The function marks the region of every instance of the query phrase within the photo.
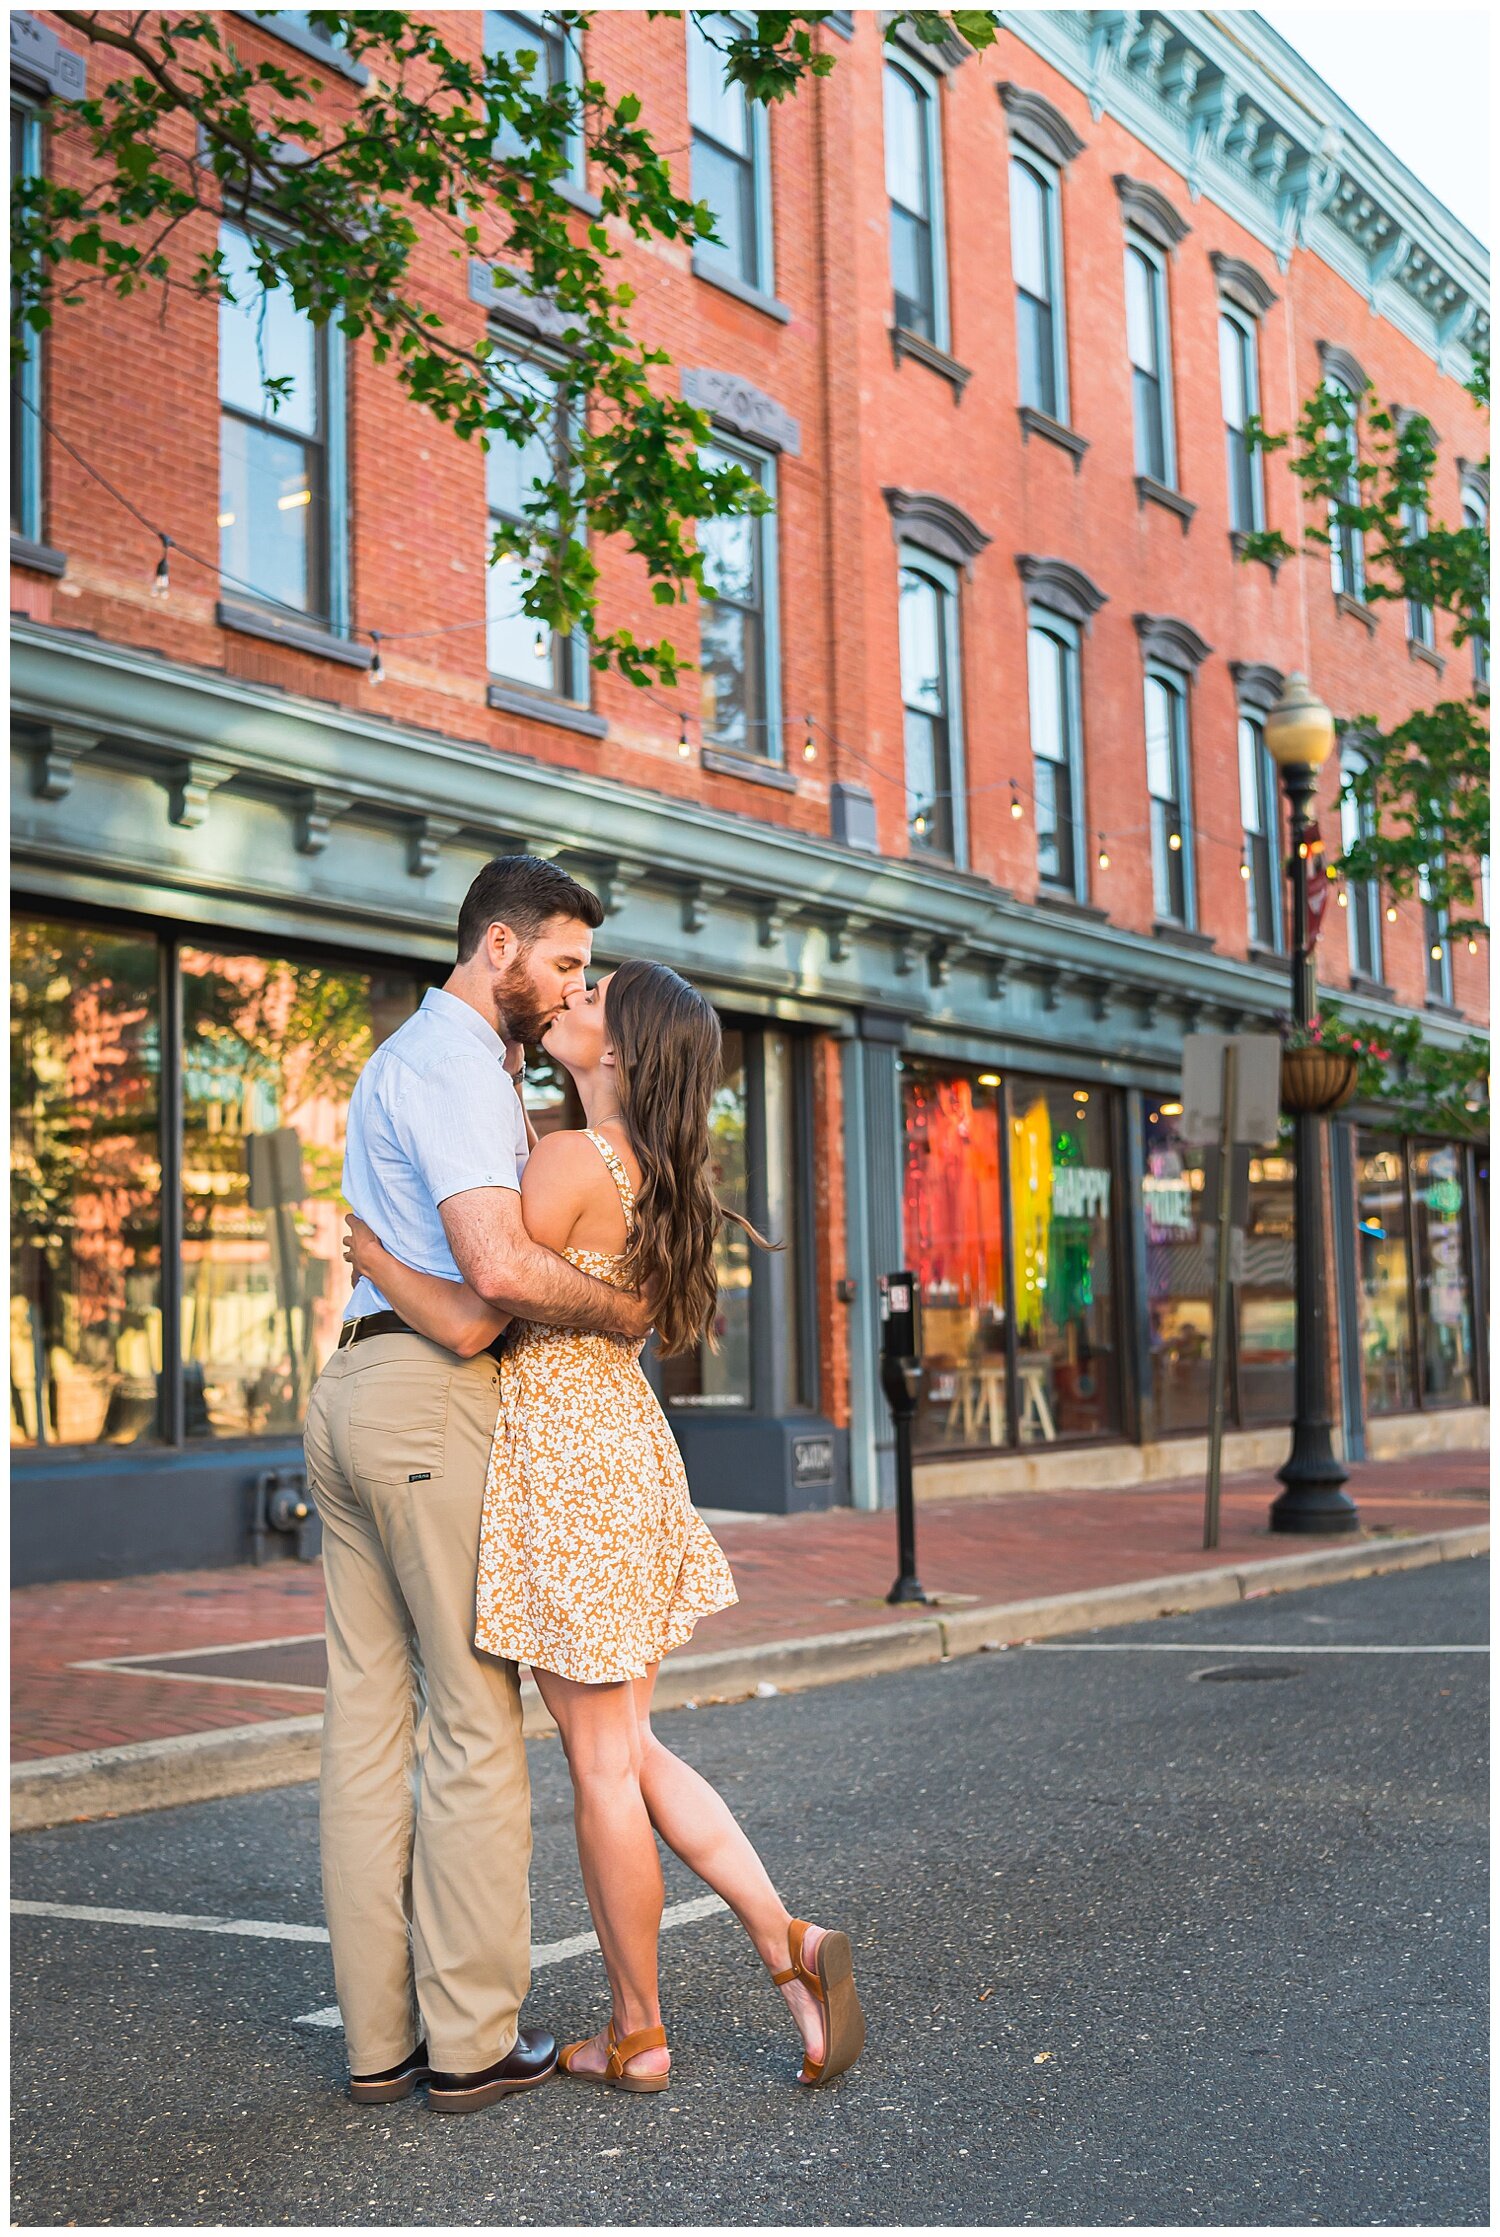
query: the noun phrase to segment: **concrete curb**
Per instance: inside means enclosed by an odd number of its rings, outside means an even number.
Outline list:
[[[921,1616],[888,1625],[672,1659],[658,1684],[657,1705],[663,1708],[736,1701],[754,1695],[762,1684],[787,1692],[923,1666],[995,1646],[1132,1623],[1309,1587],[1469,1558],[1489,1552],[1490,1530],[1484,1525],[1401,1538],[1375,1539],[1266,1560],[994,1606]],[[314,1715],[26,1762],[11,1769],[12,1832],[231,1796],[310,1780],[317,1775],[322,1717]],[[531,1680],[522,1689],[527,1736],[554,1731]]]

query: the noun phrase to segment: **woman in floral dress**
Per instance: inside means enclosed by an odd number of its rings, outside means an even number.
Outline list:
[[[558,2062],[570,2077],[641,2092],[666,2089],[671,2065],[658,2003],[657,1952],[663,1889],[657,1833],[737,1914],[788,2003],[805,2044],[800,2081],[817,2087],[855,2063],[865,2040],[847,1936],[789,1917],[754,1849],[717,1792],[655,1736],[649,1717],[659,1660],[688,1639],[698,1619],[737,1600],[727,1560],[692,1504],[674,1437],[640,1366],[641,1342],[516,1321],[501,1356],[501,1407],[488,1476],[478,1560],[476,1646],[530,1666],[563,1740],[573,1784],[582,1873],[613,1996],[608,2029],[563,2051]],[[720,1071],[720,1025],[710,1003],[667,967],[633,961],[606,977],[553,1021],[543,1045],[577,1085],[587,1127],[545,1136],[525,1163],[521,1195],[527,1231],[586,1272],[649,1297],[663,1353],[697,1348],[716,1304],[713,1244],[727,1213],[712,1195],[709,1112]],[[348,1255],[413,1329],[466,1356],[493,1342],[505,1320],[467,1285],[415,1272],[392,1258],[364,1224],[352,1218]]]

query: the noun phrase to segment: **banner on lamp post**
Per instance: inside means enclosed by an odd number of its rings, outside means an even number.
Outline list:
[[[1303,843],[1306,853],[1299,866],[1306,883],[1308,934],[1309,948],[1317,944],[1327,906],[1330,881],[1327,877],[1323,843],[1316,823],[1310,823]]]

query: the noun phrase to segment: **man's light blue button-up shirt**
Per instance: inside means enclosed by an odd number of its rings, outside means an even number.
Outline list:
[[[417,1270],[460,1281],[438,1208],[449,1197],[488,1186],[517,1190],[529,1149],[520,1097],[503,1065],[504,1043],[489,1023],[468,1003],[442,990],[431,989],[419,1009],[374,1052],[355,1086],[347,1122],[343,1186],[345,1199],[395,1257]],[[345,1318],[389,1308],[388,1302],[366,1277],[356,1284]]]

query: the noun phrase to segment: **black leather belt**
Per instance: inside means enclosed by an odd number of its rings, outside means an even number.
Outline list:
[[[341,1350],[372,1337],[403,1333],[417,1338],[421,1333],[411,1328],[394,1310],[387,1309],[345,1320],[341,1327],[336,1347]],[[505,1344],[503,1331],[484,1350],[498,1360]]]

